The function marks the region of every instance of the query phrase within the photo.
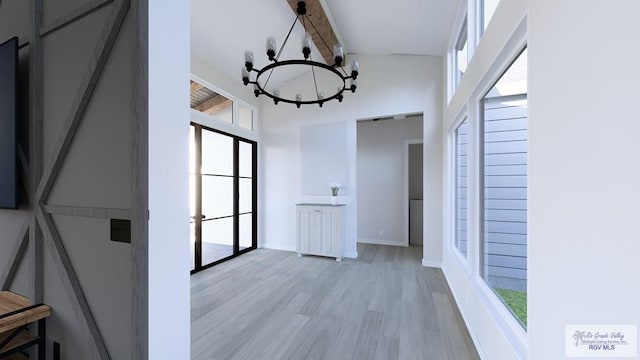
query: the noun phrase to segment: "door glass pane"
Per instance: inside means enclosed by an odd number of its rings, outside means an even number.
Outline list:
[[[248,248],[252,246],[253,226],[253,213],[245,214],[239,216],[240,221],[239,226],[240,227],[239,232],[239,240],[240,250]]]
[[[202,260],[203,266],[227,257],[233,255],[233,217],[214,220],[203,221],[202,226]]]
[[[202,177],[202,214],[205,219],[210,219],[233,215],[233,177],[210,176],[204,175]]]
[[[203,129],[202,134],[202,164],[201,169],[203,174],[214,175],[222,175],[233,176],[233,138],[225,135]]]
[[[527,319],[526,301],[527,277],[527,172],[528,154],[527,57],[526,49],[503,75],[496,84],[485,96],[481,103],[483,110],[482,132],[483,138],[482,150],[483,154],[483,200],[484,204],[483,219],[482,266],[481,275],[526,329]]]
[[[250,109],[240,104],[239,109],[239,126],[246,129],[251,130],[253,130],[253,111]]]
[[[253,206],[252,202],[253,196],[253,185],[252,187],[253,180],[249,179],[241,178],[239,181],[239,186],[240,190],[239,197],[239,213],[253,212]]]
[[[253,177],[253,144],[242,141],[239,142],[239,177],[246,177],[250,178]]]

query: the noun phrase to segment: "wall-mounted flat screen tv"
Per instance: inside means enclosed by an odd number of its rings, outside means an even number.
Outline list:
[[[0,45],[0,208],[11,209],[18,209],[18,163],[17,159],[18,141],[18,39],[14,37]]]

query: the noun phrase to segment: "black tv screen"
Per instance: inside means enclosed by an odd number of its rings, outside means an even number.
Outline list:
[[[18,39],[14,37],[0,45],[0,208],[11,209],[17,209],[18,205],[18,172],[17,165],[18,133],[17,129],[18,123]]]

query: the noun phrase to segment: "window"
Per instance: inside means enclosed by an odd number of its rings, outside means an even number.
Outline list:
[[[487,26],[491,19],[500,0],[480,0],[480,16],[481,20],[480,22],[481,26],[482,26],[480,30],[481,34],[486,30]]]
[[[254,114],[253,110],[241,104],[239,106],[239,126],[246,129],[251,130],[253,130],[254,118]]]
[[[190,107],[193,109],[212,116],[228,123],[233,123],[233,101],[230,99],[216,92],[197,82],[192,80],[190,84]]]
[[[466,258],[467,256],[467,209],[468,205],[467,180],[467,162],[467,145],[468,123],[466,118],[458,127],[455,132],[455,245],[459,252]]]
[[[467,23],[467,19],[465,18],[460,32],[457,39],[455,46],[453,50],[454,64],[455,67],[453,76],[454,84],[453,88],[455,89],[459,83],[463,76],[466,71],[468,63],[468,52],[467,47],[468,38]]]
[[[527,250],[527,143],[528,139],[527,84],[527,53],[525,49],[483,98],[481,102],[481,149],[482,161],[481,172],[483,208],[482,214],[481,268],[480,273],[486,282],[526,328]]]

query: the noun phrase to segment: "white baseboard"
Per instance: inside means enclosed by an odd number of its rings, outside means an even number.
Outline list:
[[[286,246],[282,244],[264,243],[260,246],[262,248],[274,250],[287,251],[292,252],[296,252],[296,248],[294,247]]]
[[[378,245],[382,245],[399,246],[406,247],[407,245],[402,242],[392,241],[388,240],[372,239],[364,238],[360,238],[356,241],[359,243],[362,243]]]
[[[422,266],[425,267],[438,268],[442,268],[442,262],[425,260],[423,257],[422,262]]]
[[[345,258],[356,259],[358,258],[358,253],[356,250],[355,252],[345,253],[344,256]]]
[[[449,286],[450,290],[452,294],[457,307],[462,317],[469,334],[475,346],[477,352],[481,360],[486,360],[487,358],[483,349],[474,330],[474,328],[470,326],[470,323],[467,315],[463,307],[460,306],[460,302],[456,293],[453,288],[450,284],[447,274],[446,268],[442,267],[443,273],[446,281]]]

